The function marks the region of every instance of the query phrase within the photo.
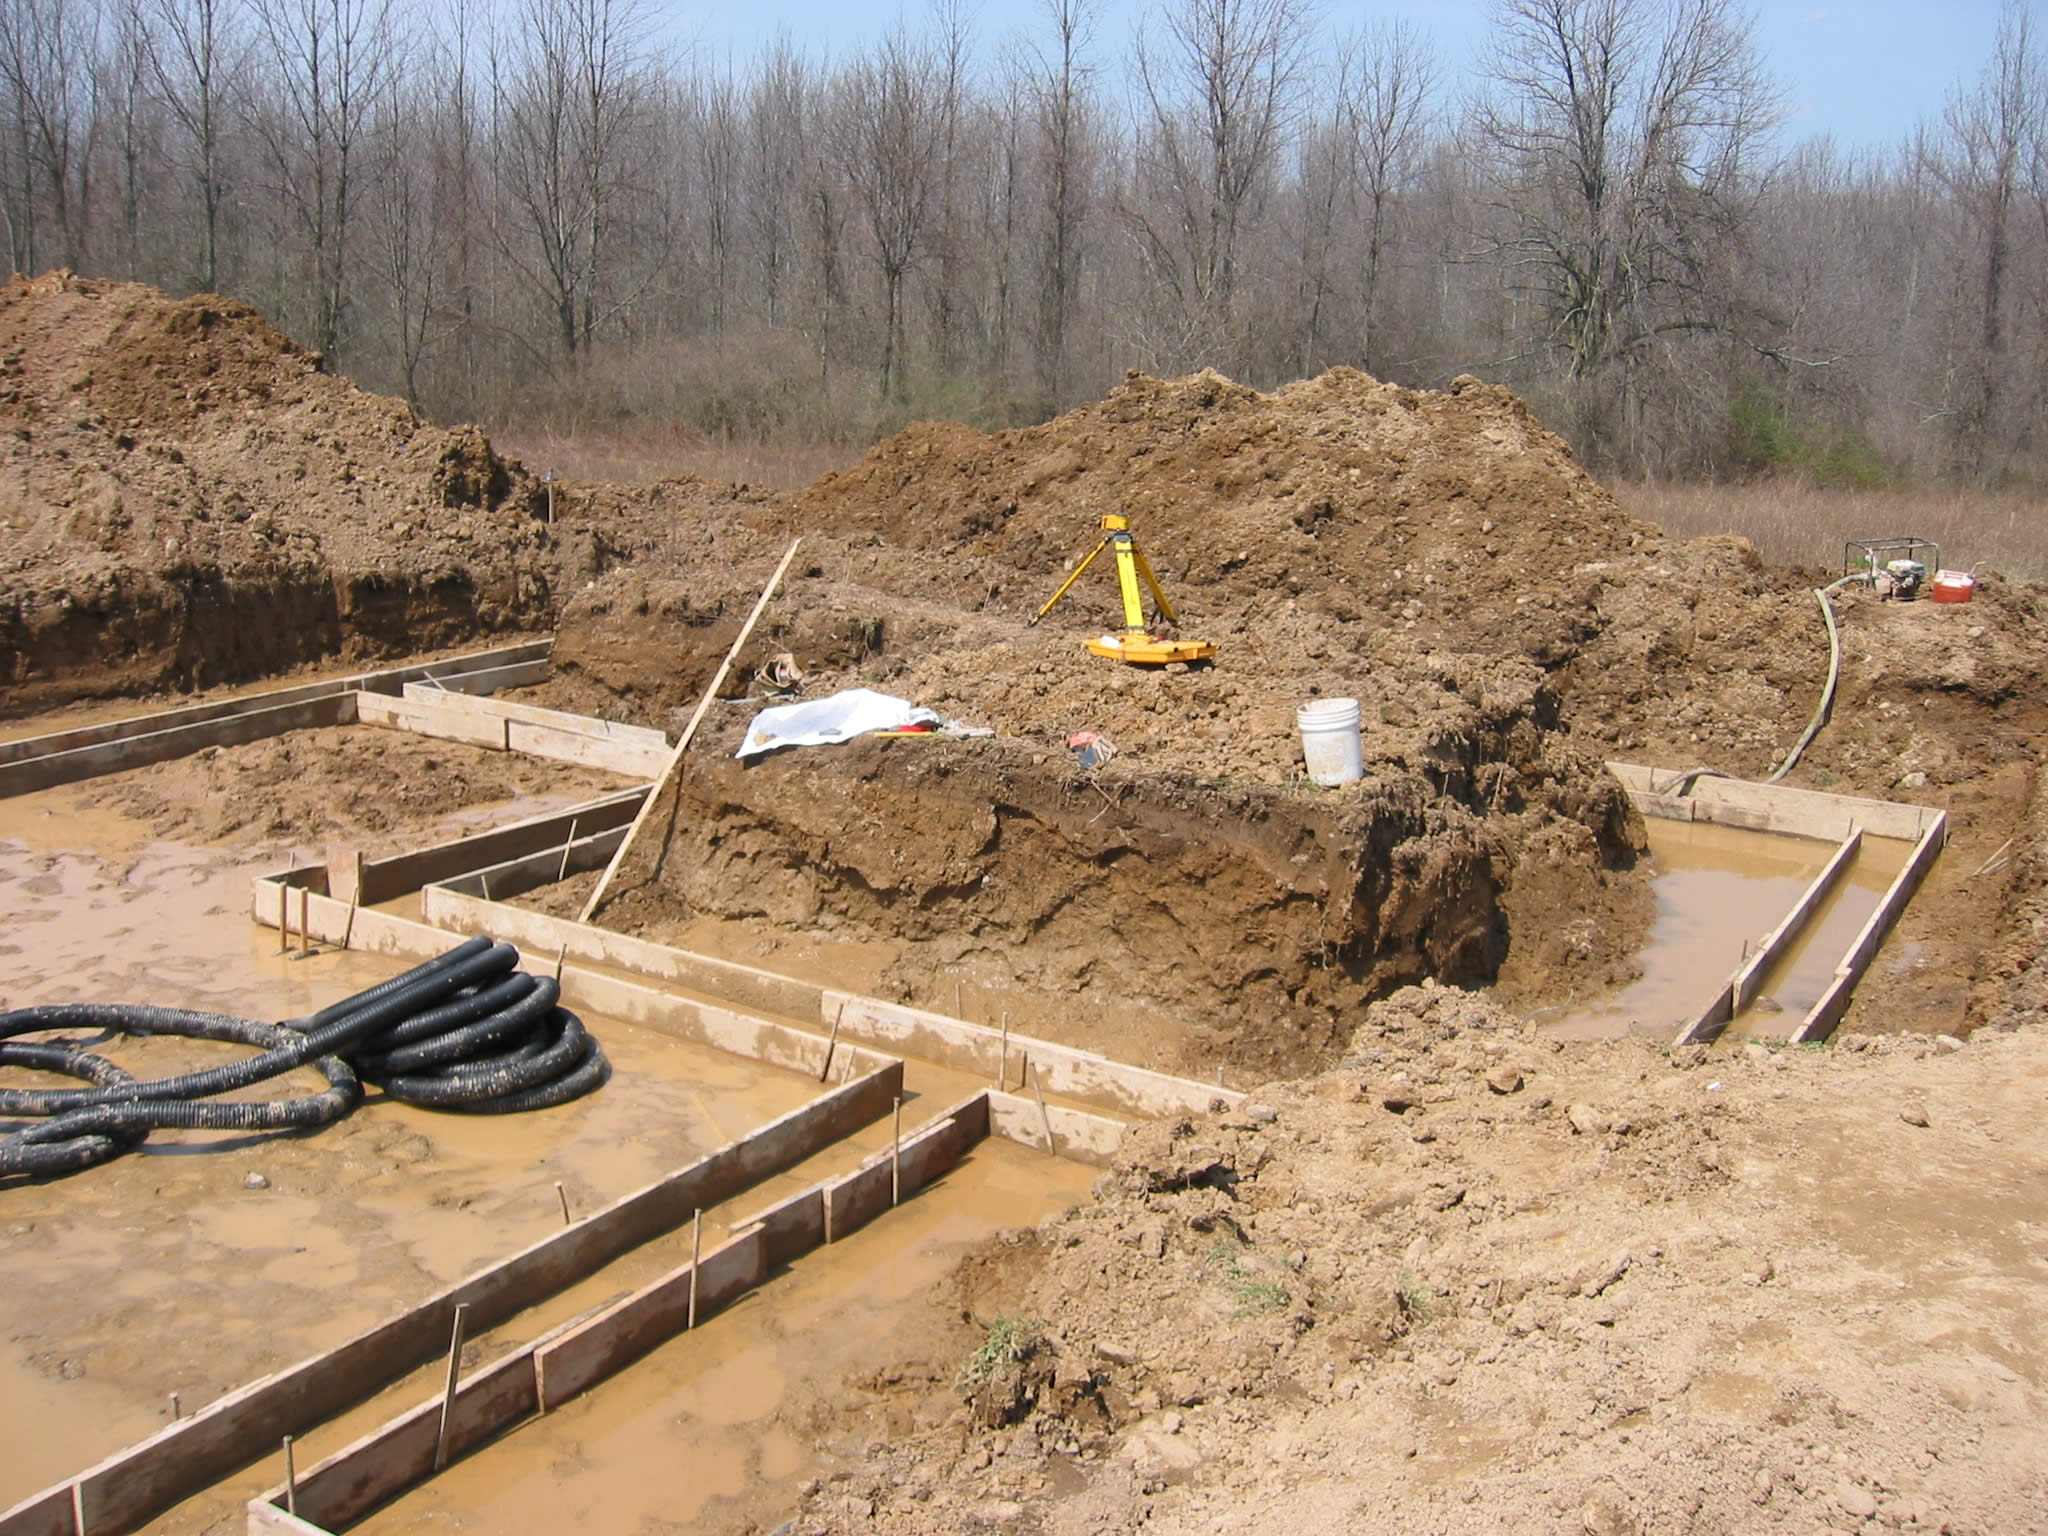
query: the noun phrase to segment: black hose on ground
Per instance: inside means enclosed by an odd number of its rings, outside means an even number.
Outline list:
[[[517,972],[518,950],[479,936],[407,972],[304,1018],[278,1024],[146,1005],[83,1003],[58,1004],[0,1013],[0,1064],[58,1073],[92,1084],[87,1089],[0,1089],[0,1115],[42,1118],[43,1122],[0,1138],[0,1175],[51,1176],[90,1167],[138,1145],[156,1128],[262,1131],[317,1126],[341,1119],[361,1101],[366,1080],[400,1103],[475,1113],[508,1113],[563,1104],[602,1085],[610,1072],[602,1051],[573,1014],[560,1007],[557,982]],[[144,1082],[75,1041],[20,1041],[19,1035],[81,1028],[105,1034],[172,1035],[253,1046],[260,1054],[217,1068]],[[328,1079],[324,1092],[276,1101],[200,1102],[310,1064]]]

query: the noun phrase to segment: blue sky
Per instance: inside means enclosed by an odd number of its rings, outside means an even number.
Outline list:
[[[1975,76],[1988,56],[2000,7],[1997,0],[1863,0],[1852,3],[1811,3],[1756,5],[1759,41],[1788,98],[1787,132],[1797,138],[1830,133],[1843,148],[1884,148],[1899,142],[1917,122],[1937,116],[1952,84]],[[682,30],[719,55],[729,52],[742,64],[758,45],[783,31],[812,53],[843,54],[886,30],[900,16],[920,20],[929,8],[896,0],[759,0],[709,11],[656,0]],[[1322,11],[1327,29],[1337,32],[1372,19],[1406,18],[1432,36],[1448,75],[1465,74],[1484,35],[1492,0],[1407,0],[1373,6],[1324,2]],[[1033,0],[969,0],[977,31],[985,49],[1013,32],[1042,25],[1042,7]],[[1120,54],[1133,22],[1150,8],[1133,0],[1105,0],[1099,49],[1106,55]]]

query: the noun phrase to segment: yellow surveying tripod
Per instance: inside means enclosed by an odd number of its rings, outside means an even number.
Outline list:
[[[1105,549],[1114,548],[1125,621],[1121,635],[1107,634],[1085,641],[1086,648],[1095,655],[1136,664],[1156,664],[1213,659],[1217,648],[1213,643],[1172,639],[1153,635],[1146,626],[1139,576],[1153,596],[1159,614],[1168,625],[1178,621],[1152,568],[1130,532],[1130,519],[1126,513],[1109,513],[1100,520],[1105,535],[1080,562],[1029,623],[1035,627],[1070,590]]]

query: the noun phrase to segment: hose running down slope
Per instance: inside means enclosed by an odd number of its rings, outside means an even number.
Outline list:
[[[0,1139],[0,1176],[61,1174],[92,1166],[140,1144],[154,1128],[188,1128],[259,1131],[318,1126],[344,1117],[361,1101],[365,1079],[402,1103],[480,1113],[503,1113],[560,1105],[603,1084],[609,1069],[603,1053],[575,1015],[558,1006],[558,983],[516,971],[518,949],[479,936],[416,968],[304,1018],[280,1024],[147,1005],[82,1003],[47,1005],[0,1014],[0,1064],[65,1074],[95,1085],[87,1089],[0,1090],[0,1114],[49,1119]],[[112,1034],[173,1035],[255,1046],[261,1054],[223,1066],[143,1083],[78,1042],[25,1042],[13,1038],[28,1033],[82,1028]],[[325,1092],[279,1101],[197,1102],[275,1077],[309,1062],[327,1078]]]

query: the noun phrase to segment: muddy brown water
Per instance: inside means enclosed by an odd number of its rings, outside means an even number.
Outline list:
[[[1838,844],[1711,824],[1648,819],[1647,827],[1657,914],[1640,958],[1642,976],[1608,998],[1569,1004],[1539,1020],[1546,1032],[1566,1039],[1593,1039],[1635,1034],[1666,1041],[1702,1012],[1754,947],[1775,928],[1833,856]],[[1865,836],[1855,860],[1782,958],[1767,971],[1757,1001],[1723,1030],[1723,1039],[1786,1036],[1826,990],[1840,961],[1912,851],[1909,843]]]
[[[297,1136],[157,1132],[140,1152],[66,1179],[0,1188],[0,1292],[9,1324],[0,1351],[0,1509],[161,1428],[176,1392],[183,1412],[335,1343],[560,1226],[559,1181],[578,1215],[642,1186],[817,1095],[817,1082],[593,1014],[587,1020],[614,1062],[614,1078],[600,1094],[559,1110],[502,1119],[441,1115],[371,1099],[344,1122]],[[403,969],[395,959],[326,951],[306,960],[280,954],[277,934],[249,922],[250,876],[286,863],[285,850],[266,846],[228,852],[159,841],[143,823],[87,803],[77,787],[0,801],[0,1008],[75,999],[149,1002],[271,1018],[300,1016]],[[948,1254],[992,1220],[1037,1220],[1087,1187],[1088,1169],[1001,1146],[975,1156],[938,1201],[893,1224],[904,1244],[935,1243]],[[476,1344],[495,1353],[680,1263],[685,1234],[642,1251]],[[876,1125],[706,1218],[706,1244],[723,1240],[726,1222],[880,1148],[889,1131]],[[139,1076],[159,1076],[244,1055],[231,1047],[168,1038],[115,1041],[101,1049]],[[309,1436],[308,1455],[325,1454],[427,1394],[409,1381]],[[237,1502],[276,1478],[265,1466],[174,1512],[158,1529],[203,1531],[234,1515]],[[913,1126],[975,1085],[913,1069],[904,1123]],[[305,1069],[267,1088],[279,1094],[317,1089],[319,1077]],[[461,822],[505,821],[543,807],[529,798],[488,818],[464,811]],[[44,1075],[6,1070],[8,1084],[53,1086]],[[948,1209],[941,1236],[918,1235]]]

